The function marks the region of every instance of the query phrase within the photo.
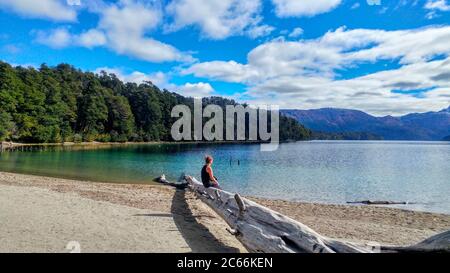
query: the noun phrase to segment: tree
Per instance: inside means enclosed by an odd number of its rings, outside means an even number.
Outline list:
[[[154,87],[147,84],[142,84],[138,86],[135,84],[127,84],[127,96],[134,116],[137,129],[140,133],[141,136],[144,141],[155,141],[160,140],[160,132],[162,128],[162,113],[160,103],[157,96],[156,96]]]
[[[27,68],[17,67],[16,72],[22,83],[20,84],[18,89],[22,100],[19,100],[17,104],[17,113],[14,114],[14,118],[18,128],[18,138],[28,142],[48,142],[48,139],[41,137],[41,134],[45,129],[46,124],[41,121],[48,115],[45,110],[45,94],[42,90],[42,76],[38,71],[33,68]]]
[[[110,132],[111,136],[111,141],[118,142],[124,142],[131,138],[132,138],[134,130],[134,117],[127,99],[123,97],[119,96],[111,96],[107,98],[108,112],[108,120],[107,124],[106,131]]]
[[[170,131],[175,119],[171,117],[171,112],[174,106],[179,104],[186,105],[193,111],[193,98],[185,97],[165,90],[161,90],[149,81],[141,84],[131,83],[124,83],[118,79],[116,75],[103,72],[98,75],[88,72],[83,72],[67,64],[61,64],[55,67],[49,67],[43,63],[38,70],[31,67],[15,67],[0,61],[0,140],[8,139],[21,142],[36,142],[41,143],[71,141],[115,141],[119,142],[130,141],[172,141]],[[282,140],[301,140],[310,138],[310,132],[294,120],[286,117],[281,117],[280,134]],[[211,97],[203,99],[203,106],[210,104],[216,104],[223,108],[227,105],[238,105],[235,101],[219,97]]]
[[[10,114],[2,110],[0,110],[0,141],[8,140],[10,139],[15,127],[14,122],[13,124],[12,118]]]
[[[105,126],[108,119],[108,108],[105,101],[104,96],[105,91],[95,79],[92,79],[92,81],[87,82],[86,87],[83,93],[83,96],[79,98],[78,105],[78,131],[82,133],[85,141],[91,141],[96,140],[98,136],[104,132]]]
[[[18,103],[23,100],[21,90],[20,92],[21,86],[21,82],[16,73],[15,69],[8,64],[0,61],[0,109],[7,112],[12,114],[16,112]]]

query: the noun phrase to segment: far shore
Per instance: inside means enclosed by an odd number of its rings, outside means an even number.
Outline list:
[[[209,141],[199,141],[194,140],[190,141],[157,141],[135,142],[130,141],[124,142],[101,142],[97,141],[85,142],[72,142],[50,143],[22,143],[18,142],[4,141],[0,142],[0,147],[7,148],[27,147],[46,146],[50,147],[53,146],[57,147],[59,146],[63,147],[78,146],[105,146],[148,145],[173,144],[260,144],[268,142],[260,141],[247,140],[239,141],[235,140]],[[341,142],[348,141],[358,141],[377,142],[375,141],[385,142],[389,141],[396,142],[400,141],[403,142],[418,142],[445,142],[447,141],[431,140],[364,140],[329,140],[311,139],[306,140],[292,141],[280,141],[280,143],[303,142],[322,142],[337,141]]]
[[[75,241],[80,244],[82,252],[244,252],[243,246],[225,230],[226,223],[190,192],[158,185],[100,183],[0,172],[0,248],[0,252],[69,252],[66,248],[68,242]],[[295,202],[248,197],[257,202],[303,223],[325,236],[357,242],[376,242],[395,245],[407,245],[416,243],[437,233],[450,229],[450,215],[403,210],[393,208],[358,205],[331,205]]]
[[[159,141],[137,142],[100,142],[96,141],[88,142],[73,142],[51,143],[22,143],[6,141],[0,142],[0,146],[4,149],[12,148],[29,147],[69,147],[73,146],[88,147],[99,147],[103,146],[107,147],[112,146],[142,145],[150,145],[173,144],[260,144],[265,142],[259,141],[252,141],[248,140],[242,141],[227,141],[222,141]]]
[[[172,143],[170,142],[156,142],[158,141],[152,142],[99,142],[95,141],[89,142],[73,142],[51,143],[22,143],[5,141],[1,143],[5,148],[7,148],[28,147],[39,146],[63,146],[61,147],[68,146],[101,146],[124,145],[128,145],[147,144],[151,145],[152,144],[161,144]]]

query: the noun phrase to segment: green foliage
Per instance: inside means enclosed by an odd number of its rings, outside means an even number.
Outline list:
[[[285,141],[296,141],[301,140],[310,139],[312,135],[311,131],[300,124],[294,119],[286,117],[287,116],[280,116],[280,140]]]
[[[12,122],[12,118],[9,113],[8,113],[4,111],[0,110],[0,141],[8,140],[10,137],[14,129],[14,123]]]
[[[68,64],[61,64],[55,67],[49,67],[44,64],[38,69],[15,67],[0,61],[0,140],[9,140],[21,142],[50,143],[55,143],[67,141],[79,142],[84,141],[116,142],[137,141],[171,141],[170,129],[175,119],[171,117],[171,111],[174,106],[180,104],[188,105],[193,110],[193,99],[184,97],[166,90],[161,90],[150,82],[138,85],[133,83],[123,83],[114,75],[103,72],[98,75],[78,70]],[[309,138],[311,132],[291,118],[281,117],[280,133],[282,140],[300,140]],[[217,97],[212,97],[203,99],[203,104],[216,104],[222,107],[229,105],[237,105],[235,101]]]
[[[81,143],[83,139],[82,135],[78,134],[74,134],[72,140],[73,142],[77,143]]]
[[[106,123],[108,119],[108,108],[105,101],[105,97],[106,93],[100,85],[95,82],[89,82],[83,95],[78,102],[78,130],[84,134],[84,135],[93,137],[94,138],[87,141],[95,140],[95,136],[100,133],[104,131]]]

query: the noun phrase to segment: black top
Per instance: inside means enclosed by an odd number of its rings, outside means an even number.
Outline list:
[[[208,172],[207,173],[206,169],[208,165],[204,165],[201,171],[201,178],[203,185],[207,188],[211,186],[212,185],[211,182],[210,176]]]

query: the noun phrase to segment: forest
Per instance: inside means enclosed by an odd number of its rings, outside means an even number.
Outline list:
[[[161,90],[150,82],[145,82],[141,84],[131,83],[123,83],[115,74],[84,72],[68,64],[62,64],[52,67],[43,64],[37,69],[30,67],[14,67],[7,63],[0,61],[0,141],[10,141],[28,143],[95,142],[124,142],[173,141],[170,132],[172,124],[176,119],[171,117],[171,110],[175,105],[182,104],[193,108],[193,98],[183,96],[165,89]],[[312,132],[291,118],[280,116],[280,140],[285,141],[307,140],[311,138]],[[213,103],[223,107],[227,105],[238,105],[236,101],[218,97],[203,98],[203,106]]]
[[[317,140],[383,140],[383,137],[372,133],[364,132],[321,132],[315,131],[313,132],[312,133],[311,138]]]

